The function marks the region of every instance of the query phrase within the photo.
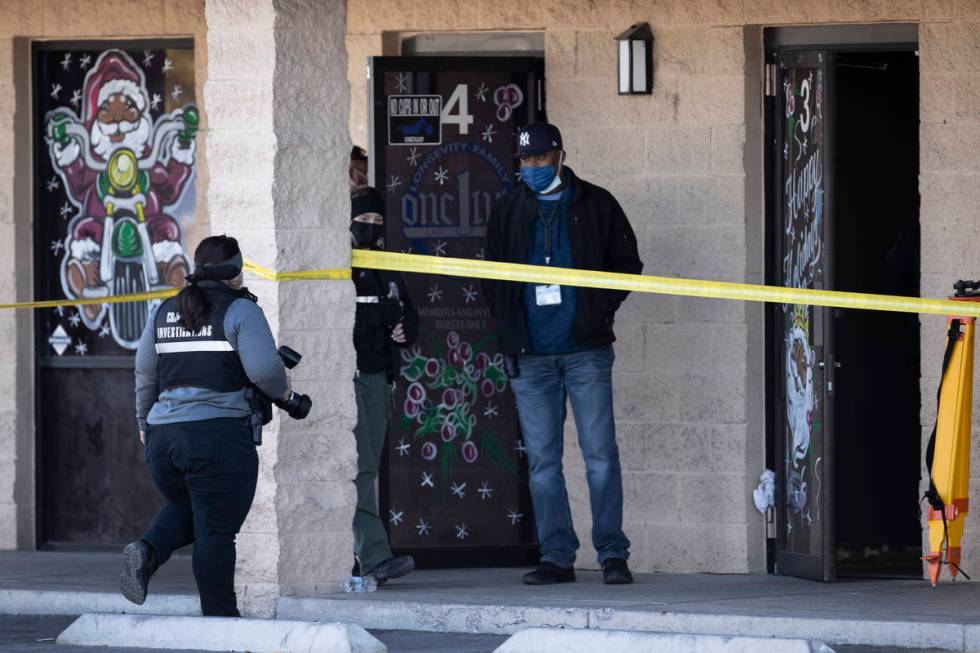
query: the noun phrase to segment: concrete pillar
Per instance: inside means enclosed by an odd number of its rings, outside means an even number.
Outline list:
[[[210,176],[207,203],[213,232],[235,235],[247,258],[277,270],[349,267],[349,197],[345,181],[350,142],[347,132],[349,97],[345,48],[346,12],[344,0],[207,0],[206,11],[208,30],[208,81],[205,88]],[[281,415],[267,428],[260,452],[260,479],[253,510],[239,538],[238,582],[246,613],[270,617],[276,597],[340,581],[351,563],[352,543],[350,529],[354,501],[355,449],[351,432],[356,414],[351,387],[354,359],[350,337],[354,309],[352,285],[335,281],[273,283],[249,279],[248,286],[257,294],[278,340],[305,354],[302,364],[290,375],[294,389],[311,395],[315,405],[307,421],[297,422]]]
[[[28,102],[23,101],[30,87],[29,60],[29,45],[25,39],[15,37],[19,30],[28,27],[14,19],[9,27],[0,28],[0,98],[0,147],[4,160],[0,166],[0,296],[6,301],[27,301],[33,296],[32,277],[22,271],[31,269],[32,228],[31,215],[30,157],[31,139]],[[34,546],[34,514],[33,367],[33,315],[28,311],[5,311],[0,316],[0,338],[6,344],[0,348],[0,549],[28,549]]]

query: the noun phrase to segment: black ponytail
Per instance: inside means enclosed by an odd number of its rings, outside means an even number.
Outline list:
[[[210,309],[210,304],[206,294],[195,282],[191,282],[181,290],[176,299],[177,308],[180,315],[179,324],[194,334],[203,327]]]
[[[180,317],[179,324],[191,332],[198,332],[205,324],[211,307],[206,293],[198,284],[199,281],[209,279],[205,270],[207,265],[221,263],[241,254],[236,238],[221,235],[204,238],[195,250],[195,273],[187,276],[187,284],[176,297],[176,304]]]

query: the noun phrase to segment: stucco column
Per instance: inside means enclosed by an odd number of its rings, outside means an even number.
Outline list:
[[[210,171],[208,207],[213,233],[235,235],[248,259],[278,270],[349,267],[349,198],[345,181],[350,142],[347,132],[349,97],[345,46],[346,8],[341,0],[207,0],[206,11],[208,30],[208,75],[204,104],[208,117],[207,145]],[[246,613],[271,616],[276,597],[338,583],[350,567],[352,546],[350,527],[354,502],[355,449],[351,432],[356,414],[350,383],[355,362],[350,339],[354,307],[351,284],[337,281],[274,283],[248,278],[248,285],[258,296],[278,340],[305,355],[302,364],[290,374],[294,390],[310,394],[315,405],[308,419],[299,423],[280,414],[266,430],[260,453],[260,479],[253,510],[239,538],[238,582]]]
[[[23,101],[30,89],[29,60],[29,45],[25,39],[15,38],[19,30],[28,29],[19,16],[0,18],[0,99],[0,151],[3,155],[0,165],[0,297],[0,301],[26,301],[33,297],[33,279],[25,271],[31,269],[32,259],[31,185],[30,158],[29,104]],[[2,311],[0,317],[0,382],[0,549],[28,549],[34,547],[34,416],[32,403],[33,393],[33,314],[29,311]]]

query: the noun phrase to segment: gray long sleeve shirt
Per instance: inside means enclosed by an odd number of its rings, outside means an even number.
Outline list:
[[[138,345],[135,368],[136,414],[140,430],[145,431],[147,423],[153,425],[231,417],[246,417],[252,412],[245,397],[245,390],[222,392],[193,387],[177,387],[160,392],[158,381],[158,355],[155,348],[154,318],[151,314]],[[284,397],[288,387],[284,366],[278,354],[273,336],[263,312],[255,302],[240,297],[229,304],[224,320],[224,329],[227,340],[238,354],[247,377],[270,398]]]

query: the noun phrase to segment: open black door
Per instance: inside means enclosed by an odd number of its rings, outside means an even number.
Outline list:
[[[413,555],[420,567],[531,564],[537,561],[537,548],[524,454],[515,403],[503,371],[503,357],[497,352],[494,323],[482,295],[479,280],[411,274],[406,280],[420,316],[420,333],[416,344],[404,352],[381,474],[380,502],[393,550]],[[516,183],[515,134],[518,126],[543,118],[543,59],[526,57],[391,57],[371,59],[372,142],[370,146],[374,185],[384,193],[386,204],[386,249],[423,255],[482,259],[487,220],[495,200]]]
[[[833,376],[832,338],[830,309],[800,305],[776,306],[773,326],[775,369],[782,371],[775,379],[776,463],[778,467],[776,573],[825,581],[834,581],[833,484],[832,462],[833,436],[832,424]],[[774,176],[778,187],[774,194],[777,260],[777,282],[784,286],[819,289],[833,288],[831,257],[832,195],[828,162],[832,161],[830,131],[833,107],[827,105],[832,81],[829,52],[820,50],[781,51],[774,54],[776,100]]]

